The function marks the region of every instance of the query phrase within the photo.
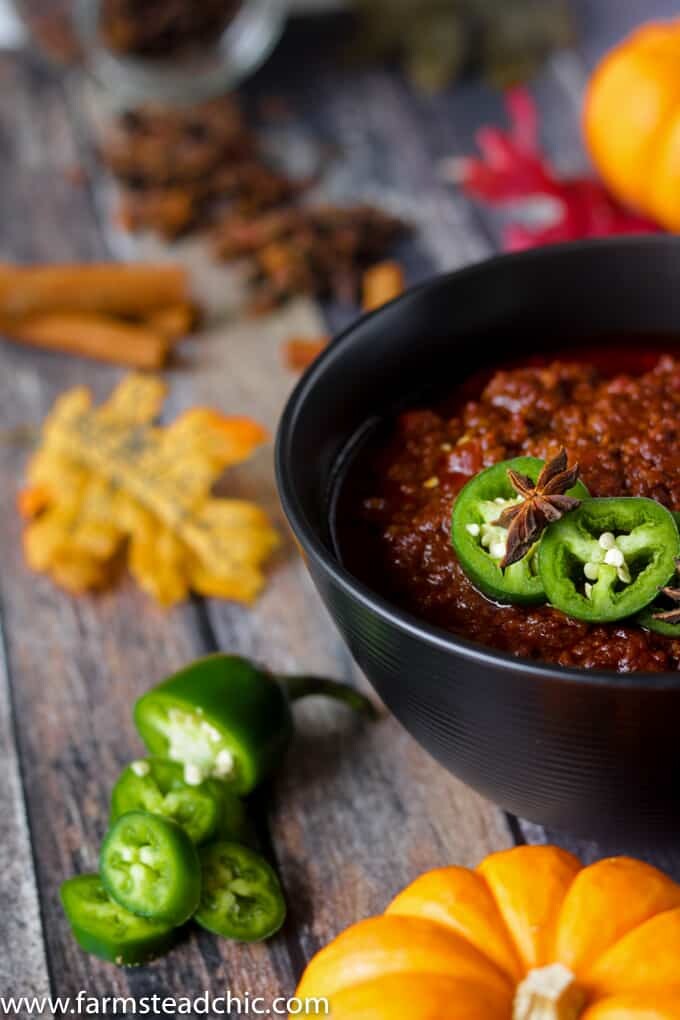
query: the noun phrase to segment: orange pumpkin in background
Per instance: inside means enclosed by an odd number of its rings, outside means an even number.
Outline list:
[[[584,118],[585,138],[594,163],[606,185],[620,200],[648,216],[670,231],[680,232],[680,19],[664,23],[653,23],[643,26],[606,55],[592,76],[585,99]]]
[[[297,993],[300,998],[327,997],[333,1020],[680,1020],[680,886],[655,868],[630,858],[611,858],[583,868],[576,857],[556,847],[523,846],[488,856],[475,871],[453,866],[426,873],[398,895],[383,915],[355,924],[317,954],[302,977]]]

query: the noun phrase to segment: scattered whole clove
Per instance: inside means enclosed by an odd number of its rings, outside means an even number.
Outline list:
[[[120,223],[131,232],[150,230],[170,240],[194,229],[208,225],[229,206],[244,212],[266,208],[289,200],[299,192],[300,184],[268,164],[259,152],[256,139],[244,120],[238,104],[229,96],[184,109],[163,109],[151,107],[128,111],[118,118],[100,148],[102,159],[120,182],[122,198],[118,216]]]
[[[99,29],[102,42],[112,50],[121,54],[143,57],[169,57],[211,43],[220,36],[241,6],[240,0],[166,0],[102,0]]]
[[[150,230],[170,240],[195,230],[210,230],[215,255],[222,260],[248,258],[252,264],[252,311],[267,312],[293,295],[309,295],[351,303],[359,300],[363,271],[371,264],[383,258],[405,227],[398,219],[369,205],[312,207],[299,201],[309,182],[297,180],[268,163],[234,98],[225,97],[181,110],[145,108],[121,115],[101,148],[102,157],[122,186],[122,199],[118,214],[119,223],[128,231]]]
[[[291,296],[303,294],[324,298],[330,297],[343,303],[352,303],[358,301],[364,269],[384,254],[404,231],[404,224],[393,216],[367,205],[356,205],[351,207],[329,206],[318,207],[294,206],[272,210],[256,216],[227,215],[214,232],[214,245],[217,256],[226,260],[248,257],[254,262],[252,310],[256,313],[266,312]]]

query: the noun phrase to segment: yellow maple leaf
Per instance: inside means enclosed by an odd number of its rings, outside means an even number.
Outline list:
[[[146,376],[126,376],[105,403],[95,408],[89,390],[77,387],[58,398],[43,427],[41,444],[27,467],[28,485],[19,496],[19,508],[28,521],[23,537],[27,563],[37,571],[49,573],[57,583],[76,593],[110,584],[117,568],[124,559],[140,586],[165,606],[184,600],[190,592],[251,603],[264,583],[261,567],[279,541],[265,513],[255,503],[212,496],[212,485],[225,469],[246,459],[267,437],[262,427],[246,417],[229,417],[201,407],[186,412],[167,427],[153,425],[166,393],[162,381]]]

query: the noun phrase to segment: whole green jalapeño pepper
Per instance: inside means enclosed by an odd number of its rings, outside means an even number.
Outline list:
[[[545,601],[544,587],[538,571],[535,546],[518,562],[502,570],[499,565],[505,554],[507,529],[495,523],[504,510],[522,502],[509,479],[507,470],[512,469],[536,481],[545,465],[543,460],[533,457],[519,457],[498,463],[476,475],[463,487],[455,501],[452,517],[452,543],[462,568],[478,590],[498,603],[533,604]],[[590,494],[580,481],[567,494],[582,500]]]
[[[211,777],[224,780],[237,794],[247,794],[277,768],[292,738],[294,730],[291,702],[306,696],[323,695],[339,700],[370,717],[376,714],[371,702],[354,688],[322,678],[308,676],[274,677],[241,657],[216,654],[194,662],[141,697],[135,706],[134,717],[138,731],[151,754],[170,759],[183,765],[185,782],[194,786]]]
[[[680,536],[672,514],[656,501],[644,498],[624,497],[584,500],[578,508],[549,526],[540,543],[538,558],[540,574],[549,603],[570,616],[589,622],[611,622],[632,616],[651,603],[674,573],[676,560],[680,552]]]

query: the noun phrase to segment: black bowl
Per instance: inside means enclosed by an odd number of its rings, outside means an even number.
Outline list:
[[[454,636],[394,606],[349,574],[336,556],[330,526],[332,501],[338,475],[362,431],[435,383],[453,385],[481,367],[491,367],[509,354],[591,345],[600,338],[618,337],[642,344],[663,336],[667,347],[680,341],[680,239],[647,237],[567,245],[493,259],[432,280],[356,323],[330,346],[300,381],[285,410],[277,437],[277,477],[284,510],[304,552],[314,582],[356,660],[398,720],[436,759],[478,791],[519,816],[579,834],[656,839],[680,832],[680,673],[621,674],[564,668],[521,659]]]

